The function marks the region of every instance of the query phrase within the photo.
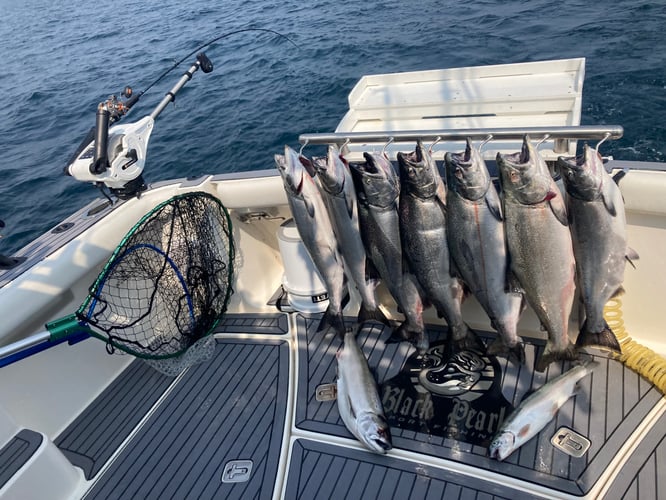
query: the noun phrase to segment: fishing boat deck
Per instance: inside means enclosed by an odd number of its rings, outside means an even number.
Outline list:
[[[385,457],[368,452],[351,436],[340,419],[335,401],[320,396],[335,379],[338,337],[314,334],[319,315],[277,314],[229,314],[216,330],[216,351],[212,360],[193,366],[176,378],[164,376],[139,360],[132,362],[54,441],[72,463],[84,471],[88,498],[272,498],[275,491],[284,498],[520,498],[597,495],[601,484],[610,480],[609,497],[655,499],[666,490],[666,479],[656,473],[666,457],[666,417],[662,397],[652,385],[616,361],[597,355],[600,365],[545,429],[502,463],[487,457],[487,441],[499,422],[526,394],[561,373],[566,364],[553,364],[542,375],[531,368],[543,345],[539,340],[526,344],[526,364],[519,366],[502,358],[478,354],[484,365],[473,365],[480,376],[467,392],[445,396],[446,382],[410,393],[425,366],[414,363],[413,349],[406,343],[386,343],[390,329],[373,322],[363,325],[357,337],[378,380],[395,447]],[[2,464],[20,463],[32,438],[21,433],[1,450]],[[438,344],[446,334],[446,328],[432,325],[427,329],[432,343],[429,370],[441,375],[453,370],[437,362]],[[551,439],[569,440],[572,454],[581,443],[574,438],[578,434],[590,440],[589,450],[578,458],[552,446]],[[8,475],[8,467],[3,465],[0,480]]]

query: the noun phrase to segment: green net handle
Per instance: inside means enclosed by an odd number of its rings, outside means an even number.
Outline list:
[[[71,314],[48,323],[45,325],[49,332],[51,341],[59,341],[64,340],[70,337],[83,332],[93,335],[92,331],[88,326],[82,325],[76,314]]]

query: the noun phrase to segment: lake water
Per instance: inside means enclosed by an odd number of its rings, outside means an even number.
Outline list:
[[[199,72],[157,121],[151,138],[144,178],[149,182],[175,177],[274,168],[272,156],[287,144],[295,146],[301,132],[332,132],[347,109],[347,94],[363,74],[395,72],[576,57],[587,58],[582,124],[619,124],[626,130],[623,139],[602,145],[602,152],[621,159],[663,161],[666,150],[666,6],[663,1],[621,0],[603,5],[583,0],[478,1],[424,0],[419,2],[370,0],[362,2],[309,0],[196,2],[183,0],[93,2],[74,0],[65,3],[48,0],[0,0],[0,51],[3,61],[0,77],[0,218],[6,222],[0,252],[9,253],[21,247],[100,194],[97,190],[62,174],[64,165],[95,120],[96,104],[129,85],[140,92],[183,56],[215,37],[243,27],[267,28],[285,34],[299,46],[270,33],[247,32],[227,37],[205,49],[216,68],[208,76]],[[150,111],[188,66],[189,59],[143,96],[126,121],[137,119]]]

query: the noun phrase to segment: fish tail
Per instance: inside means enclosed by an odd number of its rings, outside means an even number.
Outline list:
[[[408,321],[404,321],[401,325],[393,330],[391,336],[386,341],[387,344],[392,343],[397,343],[407,341],[411,343],[416,347],[420,354],[424,354],[429,348],[429,340],[424,329],[413,329],[409,327]]]
[[[582,326],[581,330],[576,341],[576,347],[581,348],[587,346],[595,346],[611,350],[621,354],[621,347],[614,333],[604,320],[604,328],[599,332],[591,332],[587,330],[587,321],[585,321]]]
[[[549,364],[555,361],[565,360],[574,361],[579,359],[579,352],[574,345],[570,341],[564,349],[554,349],[552,344],[549,340],[546,345],[544,351],[536,362],[535,369],[536,371],[541,372],[545,371]]]
[[[522,342],[517,342],[514,346],[510,346],[505,343],[502,338],[498,336],[487,348],[487,353],[496,356],[505,356],[509,359],[517,360],[517,364],[525,364],[525,354]]]
[[[357,319],[359,323],[363,323],[367,321],[375,321],[386,325],[391,326],[390,322],[381,310],[377,307],[373,308],[375,309],[368,308],[365,302],[363,302],[359,311]]]
[[[482,353],[486,353],[486,346],[476,332],[463,322],[462,327],[454,328],[449,327],[449,349],[452,354],[458,352],[465,350],[475,350]]]
[[[340,337],[338,338],[344,339],[345,332],[345,328],[343,316],[341,312],[332,311],[329,306],[324,314],[318,326],[317,333],[321,332],[326,333],[332,331]]]

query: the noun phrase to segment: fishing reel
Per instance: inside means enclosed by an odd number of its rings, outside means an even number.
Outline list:
[[[108,188],[112,194],[121,199],[131,198],[146,189],[142,174],[145,165],[148,142],[157,117],[175,97],[176,93],[190,80],[195,72],[200,69],[205,73],[212,72],[213,64],[204,53],[199,53],[195,62],[183,75],[176,85],[168,92],[151,114],[133,123],[112,125],[123,117],[145,92],[135,95],[130,87],[125,87],[121,95],[126,99],[122,100],[113,95],[99,104],[97,108],[95,127],[91,129],[64,170],[66,174],[80,181],[91,182],[98,186]]]

